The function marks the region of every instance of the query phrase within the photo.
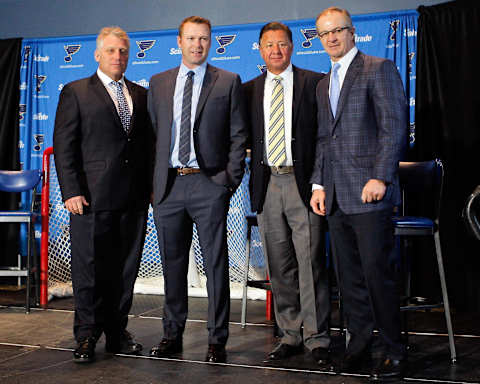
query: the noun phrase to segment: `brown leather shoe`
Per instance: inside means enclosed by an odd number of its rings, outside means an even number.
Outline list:
[[[225,345],[221,344],[209,344],[208,350],[205,359],[206,362],[215,363],[226,363],[226,359],[227,353],[226,355]]]
[[[182,353],[183,347],[182,339],[169,339],[163,338],[159,344],[151,348],[150,353],[150,357],[169,357],[177,353]]]

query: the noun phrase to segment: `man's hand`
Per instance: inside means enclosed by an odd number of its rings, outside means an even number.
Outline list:
[[[386,187],[385,183],[381,180],[375,179],[370,179],[365,185],[363,189],[361,198],[363,203],[369,203],[382,200],[384,196],[386,191]]]
[[[325,202],[325,191],[322,189],[317,189],[312,192],[312,196],[310,201],[310,205],[315,213],[319,215],[324,216],[326,215]]]
[[[75,196],[66,200],[65,202],[65,206],[68,211],[73,214],[76,214],[83,215],[83,206],[89,206],[89,203],[88,203],[83,195],[79,195],[81,196]]]

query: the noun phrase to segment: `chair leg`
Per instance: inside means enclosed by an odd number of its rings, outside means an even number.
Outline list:
[[[242,305],[241,320],[241,327],[245,329],[246,323],[247,301],[248,279],[249,266],[250,258],[251,236],[252,229],[251,225],[247,222],[247,239],[246,243],[245,262],[244,270],[243,287]]]
[[[449,302],[446,283],[445,275],[442,256],[441,251],[439,231],[437,230],[434,235],[436,252],[440,279],[442,291],[444,308],[445,316],[447,327],[449,340],[449,344],[451,356],[451,360],[452,364],[456,364],[456,352],[453,333],[453,329],[451,319]]]

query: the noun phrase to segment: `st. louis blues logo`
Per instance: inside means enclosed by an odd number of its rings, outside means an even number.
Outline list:
[[[137,54],[137,58],[141,59],[145,57],[146,56],[145,52],[153,47],[156,41],[157,40],[143,40],[139,41],[135,41],[137,45],[140,50]]]
[[[23,59],[24,63],[27,63],[31,52],[31,46],[25,46],[24,48]]]
[[[72,60],[72,55],[76,54],[80,49],[81,48],[81,44],[71,44],[69,45],[64,45],[64,49],[67,55],[67,56],[64,57],[64,61],[67,63],[71,62]]]
[[[220,54],[224,54],[226,51],[225,47],[231,44],[232,44],[236,37],[235,33],[234,35],[229,35],[217,36],[215,37],[219,45],[220,46],[216,49],[216,53]]]
[[[413,67],[412,63],[415,56],[415,52],[410,52],[408,55],[408,72],[411,73],[413,69]]]
[[[267,68],[265,64],[258,64],[257,67],[260,72],[263,73],[267,70]]]
[[[26,113],[26,104],[19,104],[19,119],[21,122],[24,118],[24,114]]]
[[[415,123],[413,122],[414,123],[410,123],[409,132],[409,141],[411,146],[413,146],[415,143]]]
[[[37,93],[41,91],[41,87],[42,85],[45,81],[47,77],[46,75],[35,75],[36,81],[36,91]]]
[[[305,29],[302,29],[300,30],[306,41],[302,42],[302,47],[305,48],[310,48],[312,45],[311,39],[312,40],[318,37],[317,30],[314,28],[309,28]]]
[[[400,20],[394,20],[390,22],[391,33],[389,39],[393,41],[397,40],[396,39],[396,36],[397,32],[400,22]]]
[[[33,135],[35,142],[35,143],[33,147],[33,150],[37,152],[40,151],[41,151],[44,141],[44,134],[35,134]]]

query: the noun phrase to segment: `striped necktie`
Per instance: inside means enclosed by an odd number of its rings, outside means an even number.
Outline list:
[[[191,107],[192,101],[193,81],[193,77],[195,73],[192,71],[187,72],[187,78],[185,82],[183,94],[182,108],[181,121],[180,131],[179,148],[179,160],[185,167],[188,163],[190,156],[190,152],[191,146],[190,142],[191,130]]]
[[[284,164],[286,160],[285,137],[284,110],[284,89],[282,83],[281,84],[282,79],[280,76],[276,76],[273,80],[275,83],[272,93],[270,109],[270,115],[268,133],[268,163],[273,166],[279,166]]]

